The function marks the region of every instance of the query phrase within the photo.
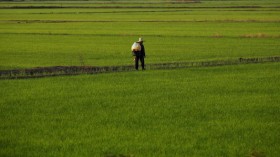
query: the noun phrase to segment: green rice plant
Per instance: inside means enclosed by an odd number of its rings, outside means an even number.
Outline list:
[[[102,4],[93,2],[51,2],[47,3],[39,2],[9,3],[0,3],[1,6],[42,5],[65,5],[73,7],[64,9],[58,8],[32,9],[0,9],[0,56],[0,69],[16,69],[49,66],[78,66],[82,65],[99,66],[132,65],[133,61],[129,48],[133,42],[137,40],[140,36],[144,37],[147,51],[147,63],[153,63],[209,60],[248,57],[279,56],[279,16],[279,10],[276,6],[280,3],[278,1],[271,0],[266,2],[260,1],[210,1],[193,4],[168,4],[163,3],[149,4],[143,4],[153,6],[155,8],[139,8],[135,7],[125,8],[118,7],[120,1],[115,4],[110,2]],[[84,8],[79,6],[109,6],[113,8]],[[246,7],[249,3],[260,7],[250,8]],[[133,6],[134,4],[127,3],[123,5]],[[173,5],[175,8],[168,7]]]
[[[129,65],[133,65],[133,57],[131,56],[130,47],[133,42],[138,39],[137,36],[121,36],[69,35],[24,35],[11,34],[7,35],[2,35],[3,39],[0,42],[2,46],[1,47],[0,69],[13,69],[52,66],[81,66],[81,54],[83,54],[83,65],[98,66]],[[147,53],[146,62],[149,64],[168,62],[192,61],[226,59],[234,59],[246,57],[279,56],[279,40],[274,38],[223,38],[201,37],[172,37],[168,36],[164,37],[159,37],[147,36],[145,44]]]
[[[279,126],[279,86],[279,63],[266,63],[264,64],[238,65],[233,66],[163,70],[154,70],[94,75],[68,76],[34,79],[10,80],[0,80],[0,156],[135,156],[140,157],[163,156],[278,156],[280,144]],[[0,2],[0,69],[22,69],[22,76],[27,68],[57,66],[76,66],[81,64],[95,66],[133,65],[130,49],[131,44],[141,36],[144,37],[147,52],[146,63],[153,63],[194,61],[221,60],[251,57],[279,56],[279,0],[243,0],[241,1],[202,1],[198,3],[171,3],[164,1],[135,3],[120,1],[114,3],[110,1],[68,2],[57,1],[53,2]]]
[[[0,140],[1,144],[0,151],[0,156],[107,156],[111,155],[142,156],[245,156],[260,154],[267,156],[277,156],[279,152],[279,96],[280,89],[279,74],[279,63],[268,63],[264,64],[258,64],[171,70],[162,70],[116,73],[95,75],[69,76],[36,79],[14,80],[0,80]]]

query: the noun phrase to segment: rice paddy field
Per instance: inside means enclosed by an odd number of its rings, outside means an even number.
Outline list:
[[[0,157],[14,156],[54,156],[141,157],[155,157],[186,156],[195,157],[210,156],[277,157],[280,153],[280,62],[275,62],[268,63],[233,65],[214,67],[201,67],[164,70],[152,70],[88,75],[66,76],[26,79],[0,79]],[[57,66],[111,66],[134,65],[129,46],[140,37],[145,39],[146,59],[147,64],[174,62],[222,60],[252,57],[261,57],[280,56],[280,0],[202,1],[165,1],[159,0],[127,1],[119,0],[111,1],[42,1],[0,2],[0,70],[7,70]]]
[[[202,1],[198,3],[168,3],[164,1],[149,2],[128,2],[118,1],[114,3],[109,1],[99,2],[95,1],[83,2],[76,1],[70,2],[20,2],[0,3],[0,41],[1,47],[0,70],[49,66],[89,65],[94,66],[121,65],[133,65],[130,49],[133,42],[138,40],[140,36],[144,38],[147,51],[147,63],[153,63],[223,59],[243,57],[258,57],[279,55],[280,50],[280,29],[279,2],[275,0],[265,1],[250,1]]]

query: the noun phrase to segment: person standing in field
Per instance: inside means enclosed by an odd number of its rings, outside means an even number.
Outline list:
[[[135,69],[138,70],[139,63],[139,59],[140,60],[142,68],[142,70],[145,70],[145,60],[144,62],[145,54],[145,48],[143,42],[144,42],[143,38],[139,38],[139,40],[135,43],[139,43],[141,47],[139,52],[139,50],[135,51],[133,51],[133,55],[136,57],[134,58],[135,64]]]

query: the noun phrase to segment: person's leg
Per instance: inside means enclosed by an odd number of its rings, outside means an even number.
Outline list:
[[[139,57],[137,55],[135,58],[135,69],[138,70]]]
[[[145,69],[144,57],[143,56],[140,58],[142,69],[142,70],[146,70]]]

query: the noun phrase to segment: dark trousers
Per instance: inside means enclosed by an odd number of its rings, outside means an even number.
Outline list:
[[[145,69],[144,60],[144,56],[135,56],[135,69],[138,70],[139,60],[140,60],[142,68],[143,71]]]

